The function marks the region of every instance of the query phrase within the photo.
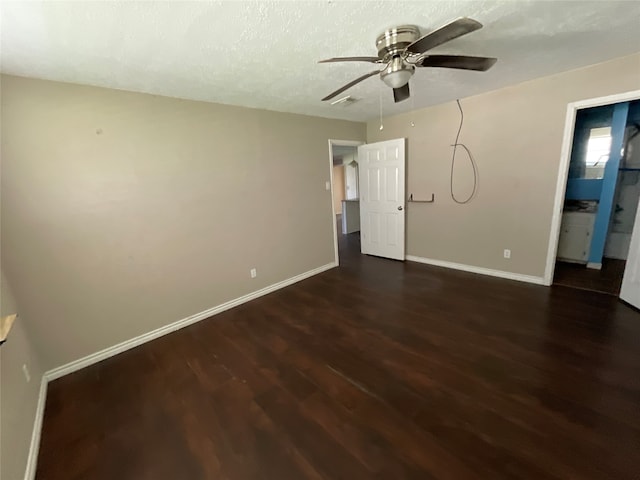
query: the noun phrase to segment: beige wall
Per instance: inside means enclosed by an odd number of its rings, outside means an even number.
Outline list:
[[[408,138],[407,167],[407,194],[413,193],[416,198],[428,197],[435,192],[435,204],[409,204],[407,216],[407,253],[411,255],[541,277],[544,273],[567,103],[574,101],[640,89],[640,54],[532,81],[462,100],[465,121],[460,141],[470,148],[479,166],[479,191],[476,199],[469,205],[457,205],[450,198],[449,187],[451,152],[459,122],[459,113],[455,102],[440,105],[384,119],[384,131],[379,131],[379,121],[370,121],[367,126],[367,142],[372,142],[401,137]],[[459,150],[455,178],[456,192],[463,197],[470,189],[472,175],[464,153]],[[511,260],[503,259],[503,251],[506,247],[512,250]]]
[[[345,199],[344,166],[340,165],[341,166],[333,166],[333,198],[335,213],[340,215],[342,212],[342,201]]]
[[[365,139],[365,124],[174,99],[99,88],[6,76],[2,78],[2,262],[24,314],[32,320],[32,335],[47,370],[325,264],[334,262],[331,196],[324,183],[329,180],[328,138]],[[251,280],[248,269],[257,268],[258,278]]]
[[[0,348],[0,477],[4,480],[20,480],[24,478],[41,381],[43,373],[39,359],[34,349],[25,324],[26,319],[18,308],[10,287],[3,273],[0,282],[0,317],[18,312],[20,316],[15,322],[7,340]],[[31,374],[30,382],[26,381],[22,368],[26,364]]]

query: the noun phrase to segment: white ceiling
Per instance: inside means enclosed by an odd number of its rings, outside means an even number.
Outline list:
[[[406,2],[378,1],[248,2],[152,2],[114,1],[92,2],[68,1],[24,2],[1,1],[1,68],[4,73],[222,103],[360,121],[379,116],[381,95],[384,114],[392,114],[460,98],[531,79],[592,64],[640,51],[640,1],[536,1],[526,0],[494,1],[456,1]],[[354,78],[373,69],[371,64],[359,63],[318,65],[317,60],[333,56],[376,55],[375,37],[387,27],[416,23],[425,33],[460,16],[469,16],[485,24],[483,29],[439,47],[431,52],[494,56],[500,59],[494,68],[486,73],[437,69],[418,70],[411,81],[412,98],[394,106],[391,91],[375,76],[346,92],[361,100],[348,106],[332,106],[319,99]]]

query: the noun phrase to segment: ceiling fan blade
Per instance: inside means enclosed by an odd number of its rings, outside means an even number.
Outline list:
[[[393,89],[394,100],[396,104],[397,103],[407,99],[410,97],[410,92],[409,83],[408,83],[404,85],[404,86],[396,88]]]
[[[322,99],[322,101],[326,101],[331,99],[350,88],[364,80],[372,76],[380,73],[379,69],[373,71],[361,76],[345,85]]]
[[[422,67],[437,67],[481,71],[486,71],[492,67],[497,62],[497,58],[468,56],[446,55],[428,55],[417,61],[417,66]]]
[[[359,57],[340,57],[327,59],[318,61],[318,63],[324,63],[345,62],[353,62],[351,61],[360,62],[379,63],[383,60],[377,57],[366,57],[363,56]]]
[[[423,36],[408,46],[405,51],[416,54],[420,54],[449,41],[482,28],[483,25],[479,22],[470,18],[463,17],[455,20],[448,24]]]

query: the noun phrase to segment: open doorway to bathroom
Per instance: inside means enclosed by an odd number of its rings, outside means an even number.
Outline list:
[[[578,111],[576,117],[570,163],[564,202],[553,284],[595,291],[619,296],[640,197],[640,100],[583,109]]]

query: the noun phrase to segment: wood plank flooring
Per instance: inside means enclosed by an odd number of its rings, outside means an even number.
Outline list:
[[[589,269],[584,265],[560,261],[557,261],[553,281],[554,285],[559,285],[593,291],[618,296],[620,292],[626,261],[615,259],[603,258],[602,270]]]
[[[190,480],[397,479],[640,479],[640,314],[610,296],[563,287],[547,288],[411,263],[403,263],[358,255],[358,235],[341,237],[341,266],[50,383],[37,474],[37,480],[116,479]]]

